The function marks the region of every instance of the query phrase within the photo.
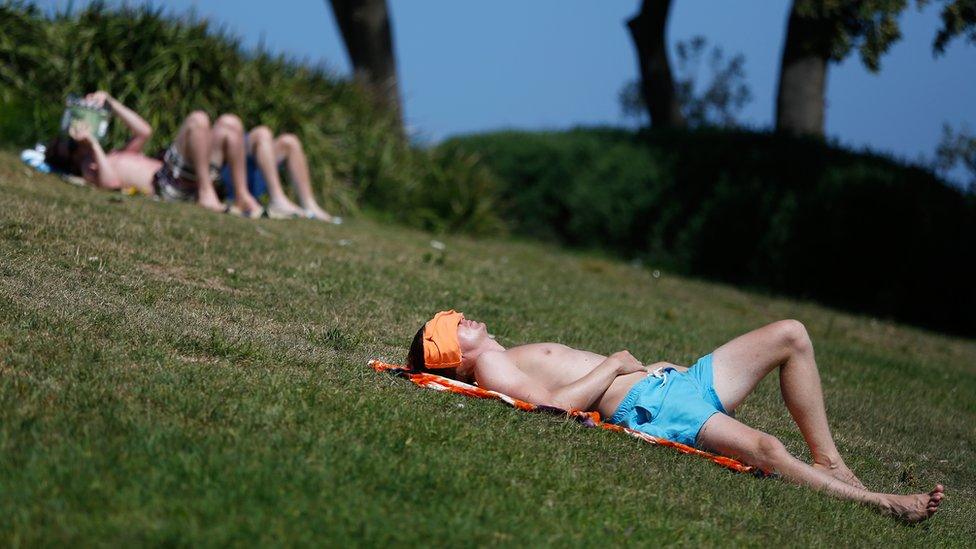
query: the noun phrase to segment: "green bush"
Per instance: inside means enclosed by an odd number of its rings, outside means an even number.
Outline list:
[[[492,230],[499,227],[490,193],[481,193],[489,176],[482,168],[472,167],[473,158],[458,154],[447,156],[413,148],[403,139],[389,116],[373,107],[374,103],[359,87],[330,75],[326,70],[262,51],[245,53],[238,40],[212,28],[205,20],[166,17],[158,7],[109,9],[97,2],[71,18],[64,15],[47,16],[29,2],[0,3],[0,144],[24,146],[49,138],[56,130],[66,95],[104,89],[143,115],[156,129],[148,150],[161,149],[169,143],[187,113],[200,108],[214,117],[225,112],[237,113],[249,127],[264,123],[279,132],[294,132],[304,140],[316,186],[333,208],[349,210],[362,206],[387,212],[395,219],[429,229]],[[469,204],[464,208],[446,208],[435,221],[412,213],[428,206],[425,196],[411,189],[439,186],[452,202]],[[118,146],[126,138],[123,126],[114,123],[108,142]],[[472,181],[458,180],[456,186],[445,185],[443,177],[475,177]]]
[[[970,258],[976,248],[976,197],[950,187],[926,170],[901,164],[880,156],[843,150],[818,140],[796,139],[774,134],[715,130],[637,133],[607,129],[580,129],[564,132],[505,132],[456,138],[444,143],[441,149],[479,154],[503,182],[499,186],[501,210],[515,232],[587,248],[597,248],[663,265],[685,273],[821,300],[828,303],[965,334],[976,335],[976,271]]]

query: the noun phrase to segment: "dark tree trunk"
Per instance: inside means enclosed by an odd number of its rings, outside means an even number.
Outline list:
[[[336,20],[353,67],[355,77],[369,87],[380,104],[394,114],[402,127],[402,116],[395,54],[393,46],[392,28],[390,23],[386,0],[329,0]]]
[[[637,53],[641,76],[641,92],[651,118],[652,127],[684,128],[686,124],[675,90],[672,73],[669,63],[665,38],[667,20],[672,0],[643,0],[639,13],[627,22]]]
[[[782,59],[776,110],[776,129],[798,135],[824,135],[825,98],[827,71],[830,53],[826,37],[830,36],[832,31],[828,20],[803,17],[796,13],[796,1],[790,13]]]

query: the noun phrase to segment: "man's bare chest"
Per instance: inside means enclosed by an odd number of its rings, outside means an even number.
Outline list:
[[[577,350],[563,345],[547,343],[524,345],[515,349],[512,357],[518,368],[534,379],[550,388],[561,386],[574,382],[589,373],[605,360],[604,356],[586,351]]]

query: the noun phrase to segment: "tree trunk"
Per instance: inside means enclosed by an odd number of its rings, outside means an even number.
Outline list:
[[[789,18],[782,59],[776,110],[776,129],[797,135],[824,135],[824,122],[827,69],[830,53],[825,37],[832,33],[828,20],[803,17],[797,13],[795,0]]]
[[[665,38],[667,20],[672,0],[643,0],[639,13],[627,22],[638,56],[641,78],[641,92],[651,118],[652,127],[682,128],[686,126],[675,91],[671,69],[669,63]]]
[[[353,68],[355,78],[365,84],[372,92],[379,104],[393,114],[402,128],[402,110],[400,100],[396,62],[393,46],[392,28],[390,23],[386,0],[329,0]]]

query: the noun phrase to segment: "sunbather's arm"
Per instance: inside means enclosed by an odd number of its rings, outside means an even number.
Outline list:
[[[81,169],[82,176],[85,180],[99,188],[114,190],[121,188],[121,181],[113,166],[109,162],[106,154],[96,138],[92,136],[85,125],[71,127],[69,131],[72,138],[81,143],[88,146],[90,150],[90,157],[82,164]]]
[[[116,116],[124,123],[131,133],[132,137],[122,150],[133,152],[140,152],[142,148],[152,135],[152,128],[150,124],[137,113],[124,105],[113,97],[108,92],[102,91],[97,91],[85,97],[100,106],[107,104],[115,116]]]
[[[535,404],[549,405],[564,409],[591,410],[595,402],[606,392],[617,376],[644,370],[644,366],[625,350],[609,357],[587,374],[570,384],[554,389],[549,389],[518,368],[510,358],[502,353],[487,353],[481,357],[475,370],[475,376],[480,386]]]
[[[595,404],[604,394],[616,378],[618,376],[640,371],[646,371],[646,367],[627,351],[621,351],[611,355],[586,375],[570,384],[553,391],[553,395],[558,401],[570,405],[560,407],[566,409],[593,410]]]

